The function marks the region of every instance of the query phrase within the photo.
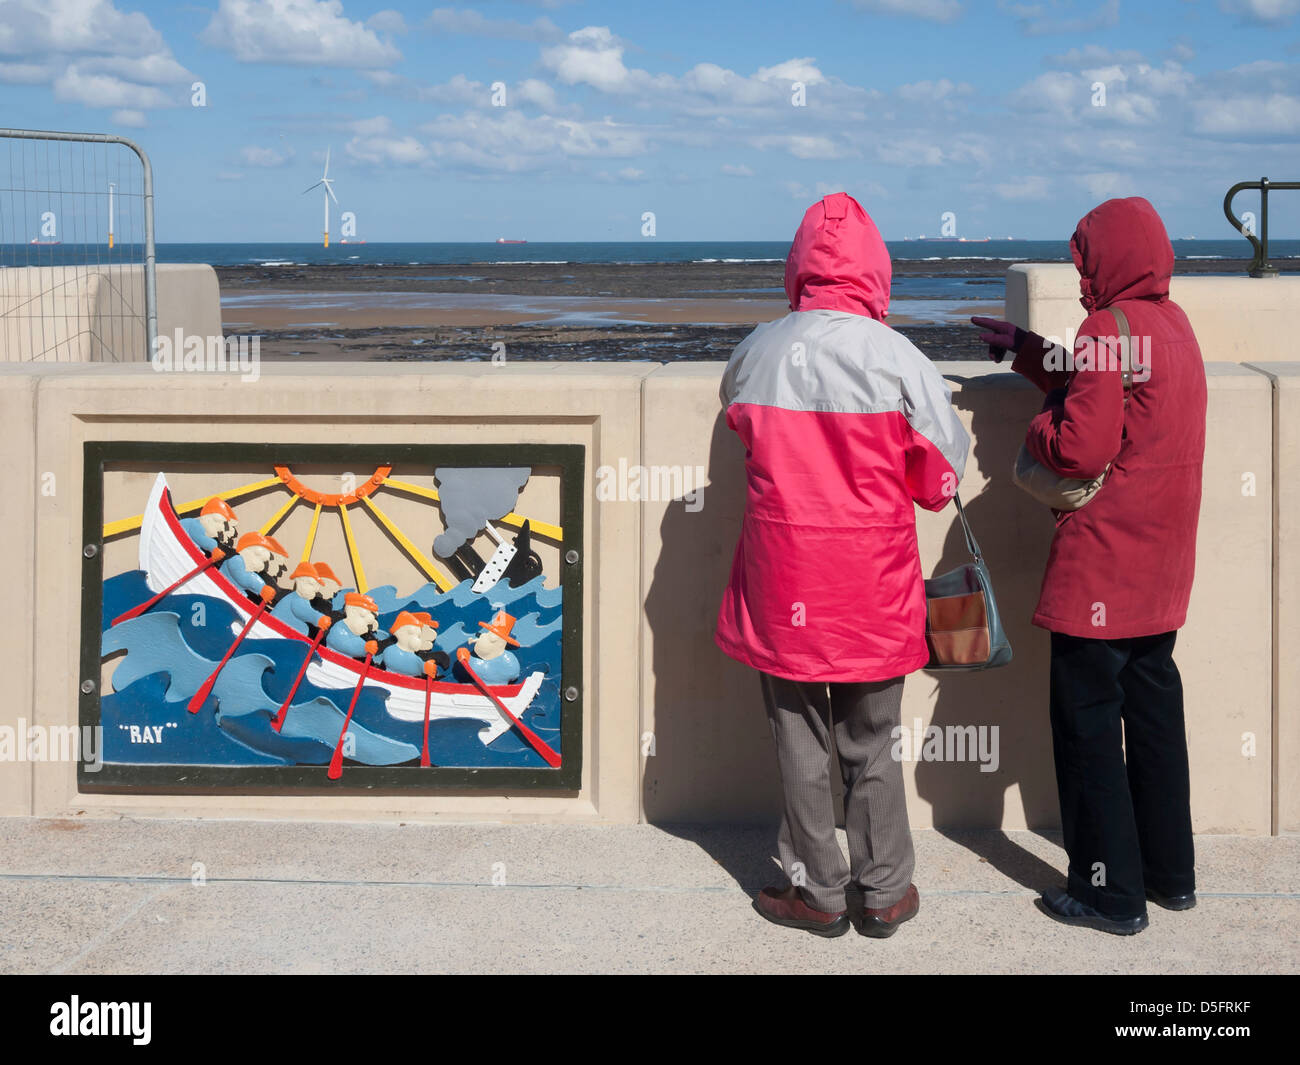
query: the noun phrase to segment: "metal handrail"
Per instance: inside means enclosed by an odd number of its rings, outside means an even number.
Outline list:
[[[0,138],[11,138],[121,144],[135,153],[141,161],[143,169],[143,207],[145,234],[145,268],[144,273],[147,356],[151,358],[156,349],[157,321],[156,298],[153,175],[149,157],[139,145],[129,139],[110,134],[80,133],[17,129],[0,129]]]
[[[1249,271],[1251,277],[1276,277],[1280,271],[1268,261],[1268,194],[1270,189],[1285,190],[1300,190],[1300,182],[1270,182],[1266,176],[1257,181],[1244,181],[1231,186],[1225,197],[1223,207],[1225,215],[1230,223],[1249,240],[1255,252]],[[1232,201],[1239,192],[1248,189],[1258,189],[1261,194],[1259,237],[1245,229],[1244,224],[1232,213]]]

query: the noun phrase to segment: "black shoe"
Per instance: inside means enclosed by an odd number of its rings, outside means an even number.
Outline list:
[[[1037,901],[1037,905],[1045,914],[1061,923],[1088,928],[1118,935],[1133,935],[1147,928],[1149,923],[1146,912],[1131,918],[1117,918],[1109,917],[1075,899],[1066,892],[1058,889],[1048,889]]]
[[[1195,892],[1183,894],[1166,896],[1148,888],[1146,892],[1146,898],[1165,909],[1173,911],[1183,911],[1193,909],[1197,904]]]

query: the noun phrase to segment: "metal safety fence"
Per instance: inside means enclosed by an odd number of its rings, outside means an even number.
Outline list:
[[[0,361],[142,361],[150,358],[157,330],[152,170],[147,154],[131,140],[106,134],[10,129],[0,129]]]
[[[1269,261],[1268,249],[1268,199],[1270,190],[1300,190],[1300,182],[1272,182],[1265,176],[1258,181],[1244,181],[1234,184],[1225,195],[1223,209],[1228,220],[1251,244],[1254,254],[1248,273],[1253,277],[1276,277],[1280,271]],[[1261,195],[1258,231],[1258,236],[1253,227],[1237,217],[1232,210],[1233,201],[1237,194],[1245,190],[1259,190]]]

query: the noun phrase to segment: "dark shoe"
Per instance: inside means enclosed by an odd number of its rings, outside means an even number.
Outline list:
[[[1130,918],[1116,918],[1107,916],[1074,898],[1065,891],[1056,888],[1044,892],[1037,902],[1039,908],[1051,918],[1065,924],[1084,927],[1119,935],[1132,935],[1147,928],[1149,923],[1146,913]]]
[[[913,918],[919,911],[919,893],[914,884],[910,884],[903,898],[889,907],[881,908],[864,908],[862,920],[858,930],[861,935],[873,938],[887,938],[893,935],[901,924]]]
[[[1196,906],[1197,902],[1195,893],[1190,893],[1166,896],[1148,888],[1146,892],[1146,899],[1168,910],[1175,911],[1190,910]]]
[[[829,913],[812,908],[805,903],[797,889],[792,885],[784,889],[765,887],[753,902],[754,909],[767,920],[782,926],[801,929],[822,937],[831,938],[845,934],[851,928],[847,912]]]

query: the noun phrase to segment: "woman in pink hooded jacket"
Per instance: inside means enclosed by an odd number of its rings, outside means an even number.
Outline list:
[[[1045,891],[1039,905],[1057,921],[1127,935],[1148,927],[1146,900],[1179,911],[1195,906],[1194,854],[1182,685],[1172,654],[1177,633],[1186,618],[1193,581],[1206,423],[1207,387],[1202,355],[1187,316],[1168,296],[1175,255],[1160,216],[1145,198],[1132,197],[1105,201],[1080,221],[1070,243],[1087,315],[1070,353],[1007,322],[975,318],[991,348],[1015,351],[1013,368],[1047,393],[1043,410],[1031,423],[1025,444],[1038,461],[1066,478],[1090,479],[1106,474],[1100,491],[1080,511],[1056,513],[1056,529],[1033,622],[1051,632],[1050,710],[1064,844],[1069,857],[1067,888]],[[1115,311],[1129,323],[1133,386],[1126,395],[1120,364],[1105,351],[1123,336]]]
[[[760,671],[765,704],[777,746],[785,803],[778,847],[789,885],[764,889],[754,903],[759,913],[776,923],[834,937],[849,930],[845,892],[851,881],[864,895],[863,935],[885,937],[918,912],[901,765],[889,755],[899,721],[903,676],[927,664],[924,585],[917,547],[914,504],[938,511],[956,493],[970,442],[952,407],[950,390],[925,355],[885,324],[892,275],[888,252],[872,220],[852,197],[836,192],[808,208],[786,260],[785,285],[792,314],[757,327],[735,350],[724,373],[721,394],[728,424],[746,445],[747,508],[714,639],[727,655]],[[837,844],[828,758],[832,727],[840,761],[851,867]]]

